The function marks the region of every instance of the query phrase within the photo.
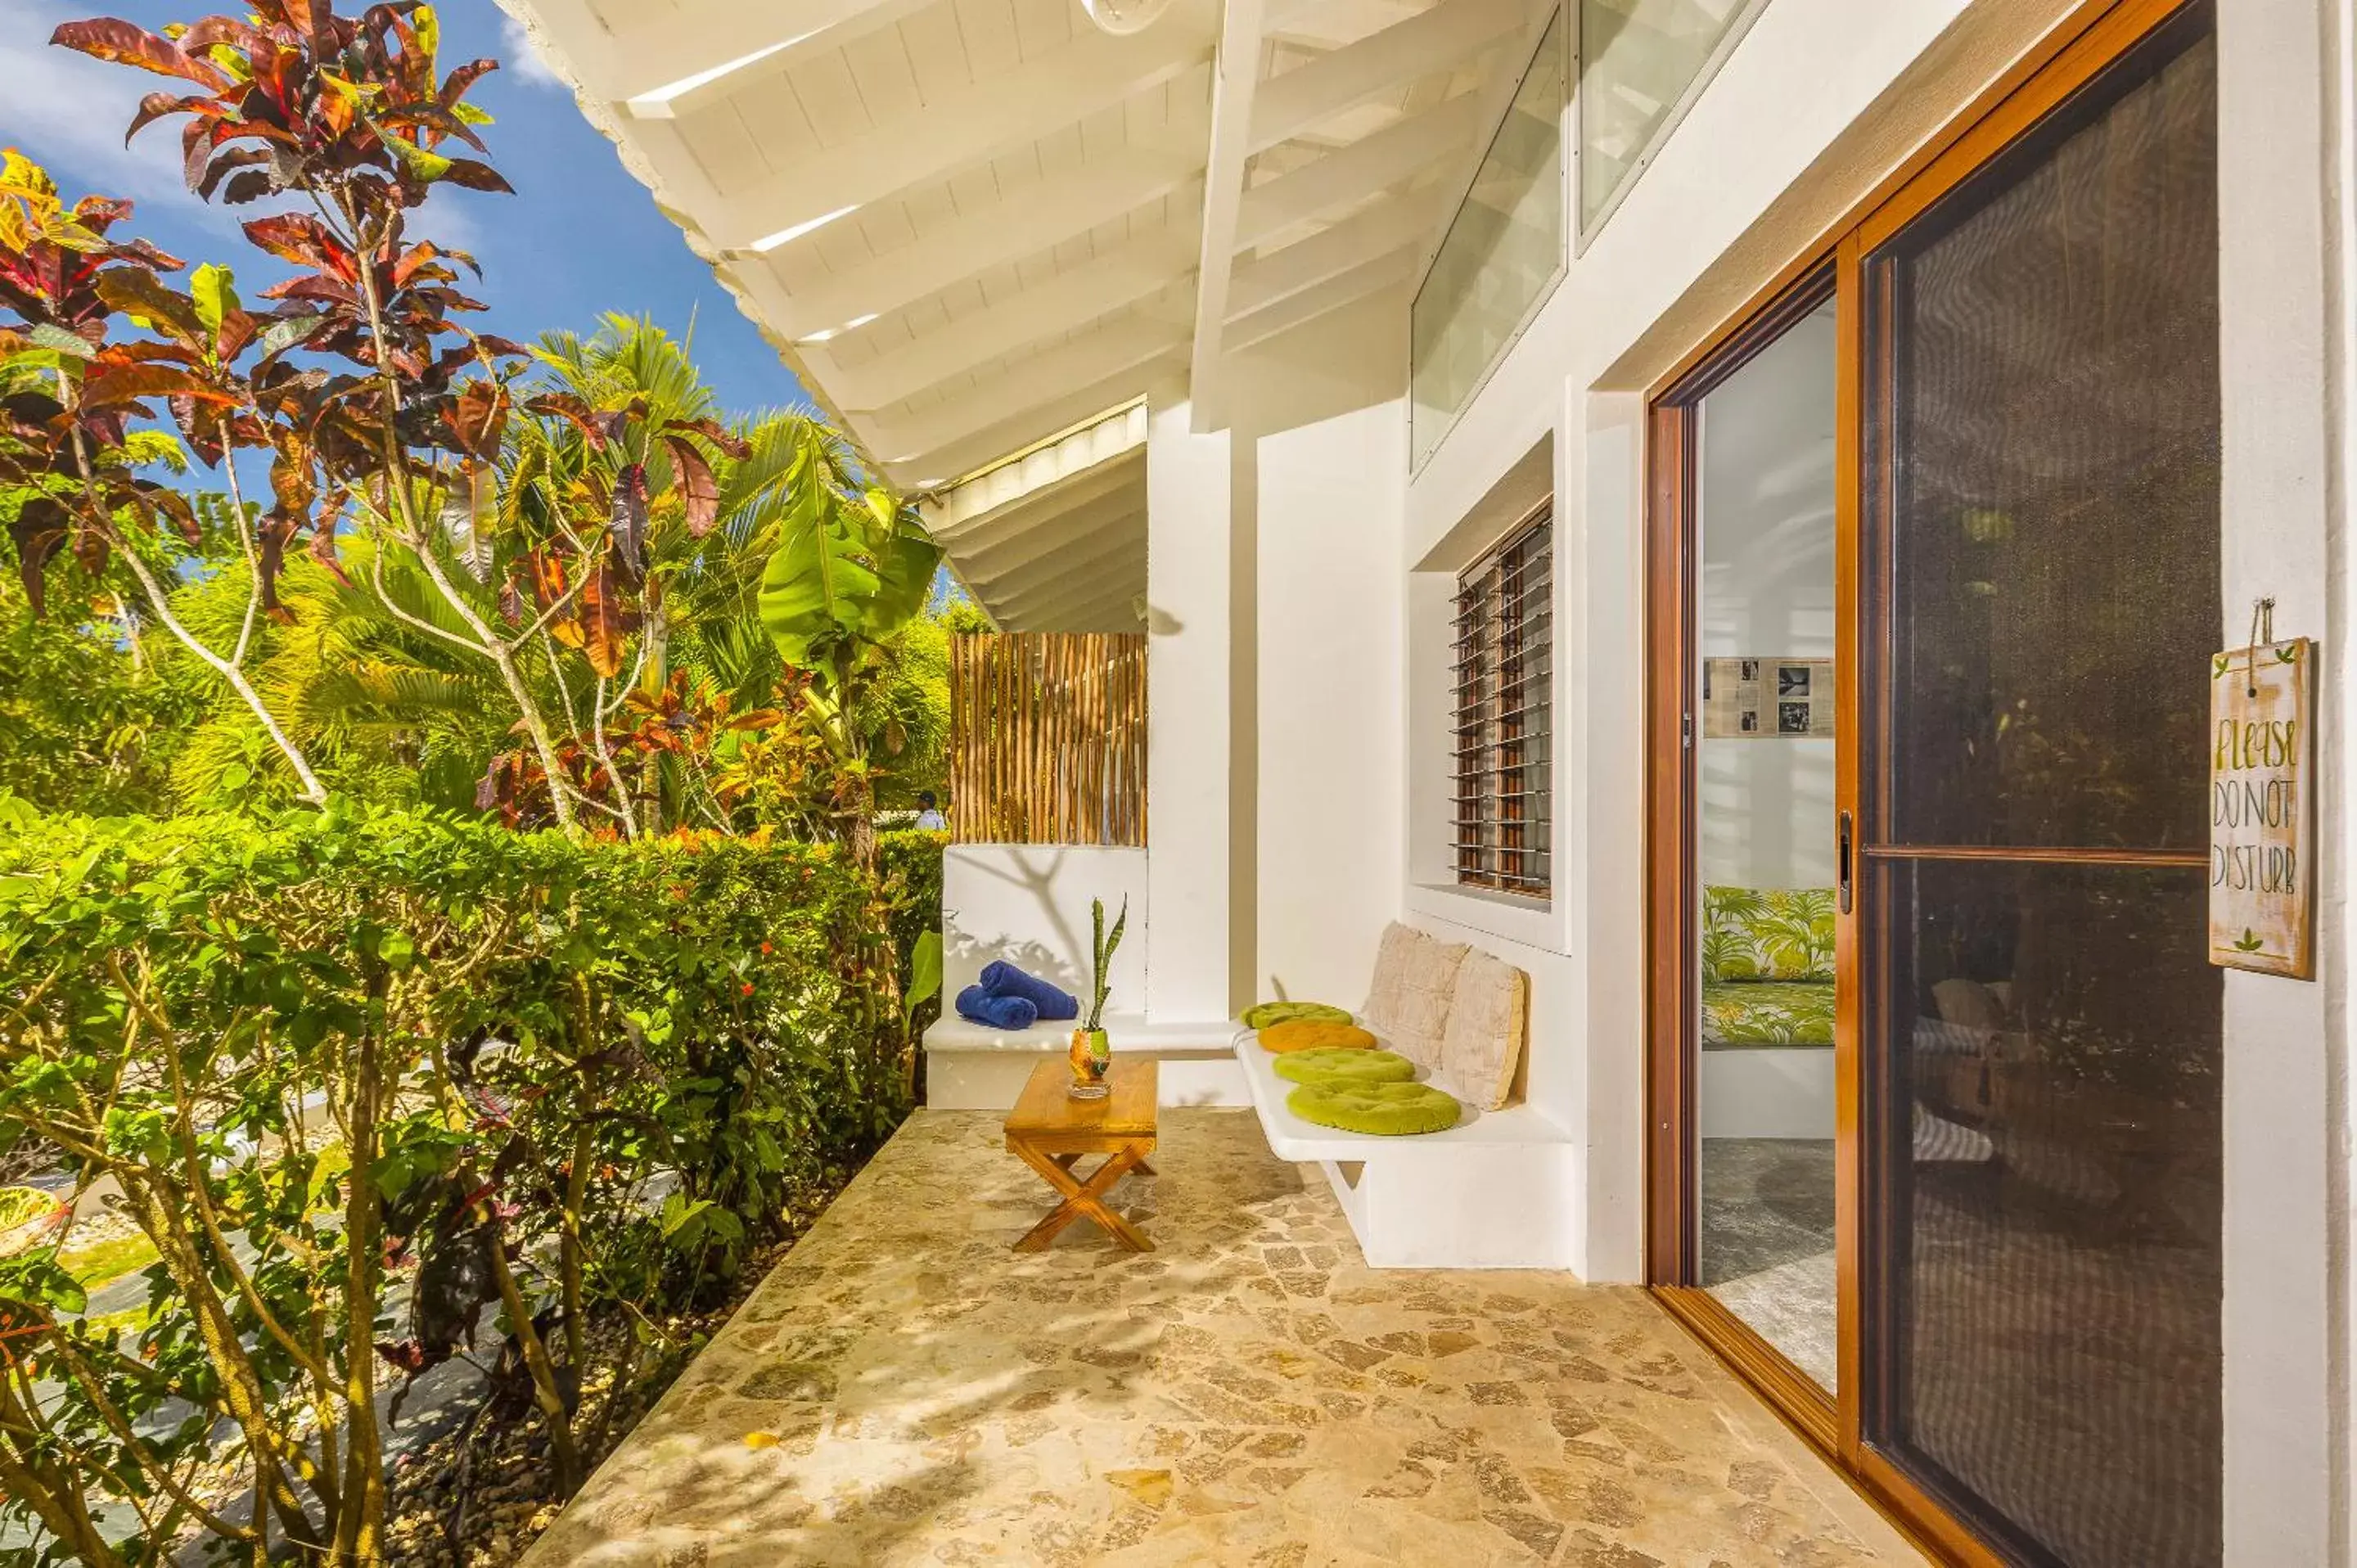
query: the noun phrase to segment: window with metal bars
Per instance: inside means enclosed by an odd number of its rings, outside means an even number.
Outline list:
[[[1456,688],[1454,858],[1458,883],[1544,900],[1551,888],[1552,680],[1552,505],[1542,507],[1458,578],[1454,647]]]

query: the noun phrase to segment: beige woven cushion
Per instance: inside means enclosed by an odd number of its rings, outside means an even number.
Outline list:
[[[1528,977],[1523,972],[1485,952],[1469,952],[1456,972],[1452,1000],[1441,1043],[1439,1076],[1458,1097],[1482,1110],[1500,1110],[1512,1098],[1526,1048]]]
[[[1359,1016],[1365,1026],[1383,1036],[1394,1031],[1403,1006],[1411,961],[1419,948],[1432,945],[1434,940],[1418,930],[1397,922],[1388,923],[1381,938],[1368,999]]]
[[[1438,1072],[1442,1064],[1442,1047],[1459,970],[1471,950],[1464,944],[1445,943],[1429,938],[1409,951],[1396,1018],[1386,1037],[1390,1047],[1428,1071]]]

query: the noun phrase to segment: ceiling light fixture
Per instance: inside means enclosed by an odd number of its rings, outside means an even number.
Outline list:
[[[1150,26],[1168,9],[1169,0],[1082,0],[1083,7],[1091,21],[1103,33],[1117,37],[1132,36]]]

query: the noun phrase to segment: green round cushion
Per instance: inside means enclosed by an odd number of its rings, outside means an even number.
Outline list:
[[[1329,1081],[1304,1084],[1291,1091],[1286,1101],[1289,1111],[1308,1122],[1354,1132],[1391,1136],[1437,1132],[1455,1125],[1462,1107],[1446,1092],[1415,1082],[1343,1083]]]
[[[1326,1004],[1280,1001],[1257,1004],[1244,1011],[1243,1020],[1247,1027],[1256,1030],[1286,1021],[1298,1020],[1347,1025],[1352,1022],[1352,1015],[1346,1010]]]
[[[1406,1058],[1391,1051],[1351,1047],[1301,1050],[1278,1056],[1272,1060],[1276,1075],[1300,1084],[1320,1083],[1363,1084],[1409,1081],[1415,1077],[1415,1064]]]

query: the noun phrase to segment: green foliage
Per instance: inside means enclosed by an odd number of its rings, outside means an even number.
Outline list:
[[[1110,971],[1113,959],[1125,935],[1126,921],[1126,901],[1125,897],[1120,913],[1110,931],[1106,928],[1102,899],[1092,899],[1092,1002],[1084,1026],[1092,1032],[1101,1029],[1104,1008],[1110,996]]]
[[[112,1177],[156,1257],[145,1316],[97,1324],[81,1318],[83,1289],[50,1246],[0,1263],[0,1329],[55,1382],[38,1400],[0,1390],[0,1457],[38,1477],[72,1454],[88,1480],[150,1503],[153,1530],[109,1547],[109,1561],[144,1561],[192,1515],[162,1490],[223,1423],[240,1432],[284,1534],[334,1535],[339,1503],[287,1457],[306,1424],[324,1425],[350,1463],[367,1465],[391,1367],[413,1372],[454,1354],[476,1315],[510,1336],[500,1368],[569,1452],[565,1391],[581,1380],[589,1316],[623,1314],[662,1355],[648,1310],[704,1296],[732,1273],[800,1191],[887,1136],[906,1108],[900,1017],[879,1026],[869,933],[885,906],[904,975],[939,896],[940,834],[889,834],[877,888],[841,847],[685,834],[631,845],[337,803],[325,811],[150,822],[41,818],[0,846],[0,1119],[50,1141],[86,1184]],[[72,1521],[38,1513],[59,1492],[32,1487],[0,1507],[0,1520],[64,1541]],[[394,1280],[407,1300],[386,1319]]]
[[[942,553],[914,518],[880,488],[850,494],[833,484],[815,482],[815,454],[809,457],[761,581],[759,616],[787,664],[816,674],[837,693],[848,688],[856,668],[923,609]]]
[[[45,811],[108,815],[153,810],[166,799],[174,758],[207,701],[202,673],[164,639],[143,638],[135,653],[119,621],[70,624],[61,617],[36,620],[20,597],[0,597],[0,788]]]
[[[931,995],[917,995],[918,957],[929,934],[939,950],[943,853],[951,836],[945,832],[908,828],[877,834],[877,874],[888,910],[890,937],[903,973],[909,979],[909,996],[905,1004],[910,1038],[916,1038],[940,1015],[939,971],[936,967]]]

